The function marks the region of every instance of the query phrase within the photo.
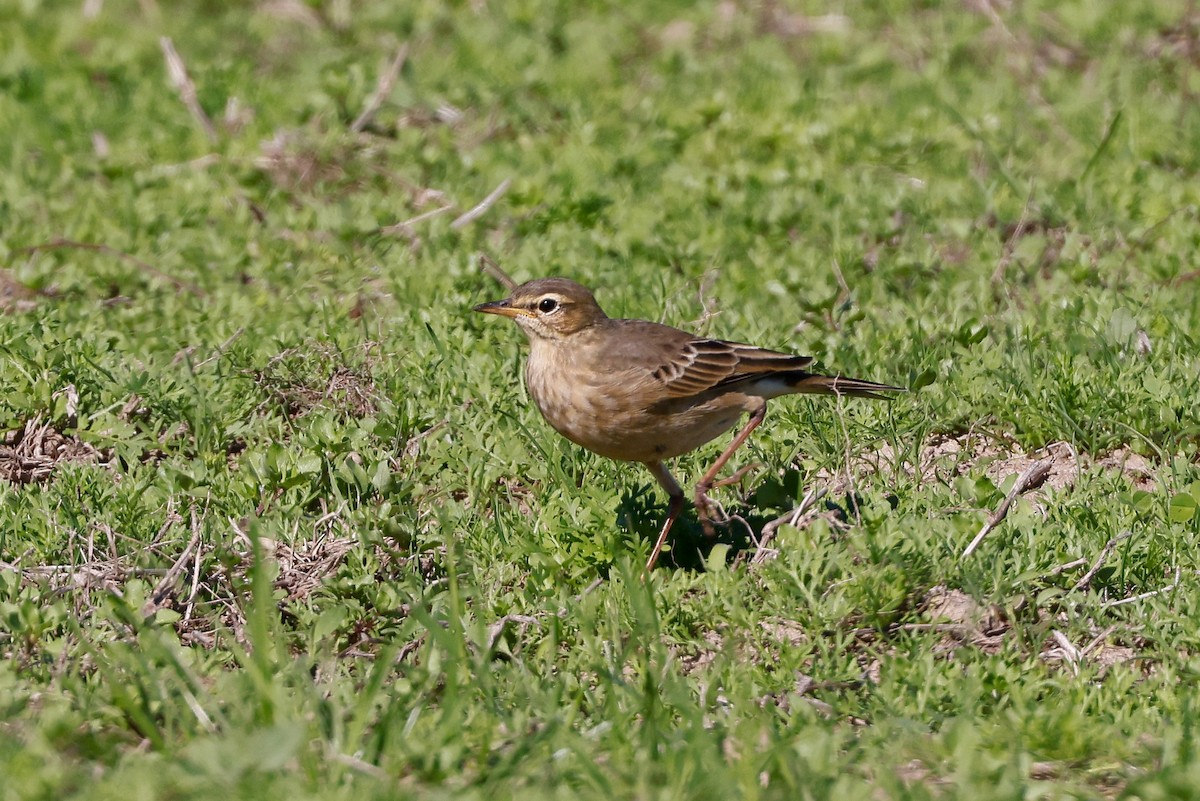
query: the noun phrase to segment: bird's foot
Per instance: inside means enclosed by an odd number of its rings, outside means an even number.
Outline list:
[[[710,537],[715,536],[715,526],[725,527],[729,524],[731,519],[720,504],[707,493],[714,489],[739,483],[747,474],[758,466],[755,462],[739,469],[729,477],[723,479],[711,481],[703,481],[697,484],[695,490],[695,505],[698,517],[705,534]]]
[[[724,526],[728,521],[728,517],[719,503],[708,495],[708,491],[712,489],[711,485],[703,485],[697,485],[695,497],[695,505],[699,521],[706,536],[711,537],[716,535],[715,526]]]

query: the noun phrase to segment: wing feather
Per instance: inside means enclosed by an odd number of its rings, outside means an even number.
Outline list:
[[[744,344],[712,339],[692,339],[681,347],[664,353],[664,362],[651,373],[661,384],[669,397],[686,397],[714,388],[734,383],[759,375],[783,371],[804,369],[811,364],[812,358],[772,351]]]
[[[601,346],[606,361],[624,367],[631,382],[649,381],[657,384],[665,399],[688,397],[765,374],[802,371],[812,363],[813,358],[775,351],[735,342],[697,337],[681,330],[646,321],[622,320],[605,320],[601,329],[614,336],[605,337]]]

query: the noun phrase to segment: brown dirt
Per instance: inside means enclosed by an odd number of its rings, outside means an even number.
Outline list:
[[[11,312],[18,313],[30,311],[37,306],[40,293],[28,287],[16,280],[8,270],[0,269],[0,312]]]
[[[893,472],[898,467],[909,476],[918,476],[921,480],[948,483],[954,478],[982,470],[998,487],[1010,476],[1021,474],[1036,462],[1047,459],[1051,461],[1049,474],[1041,487],[1058,490],[1076,485],[1084,468],[1097,467],[1123,475],[1134,488],[1152,491],[1155,486],[1153,466],[1144,458],[1124,447],[1098,457],[1079,453],[1067,442],[1056,442],[1038,450],[1027,452],[1015,443],[968,432],[964,434],[934,436],[922,446],[916,464],[906,460],[897,463],[895,451],[887,444],[856,459],[852,466],[857,476]],[[834,475],[826,471],[821,477],[835,483],[830,492],[841,492],[846,490],[844,472]]]
[[[934,650],[940,652],[952,651],[965,645],[971,645],[991,654],[998,652],[1010,625],[1002,611],[996,607],[984,607],[962,591],[938,585],[931,588],[922,600],[920,609],[923,622],[909,625],[909,629],[941,631],[945,634]]]

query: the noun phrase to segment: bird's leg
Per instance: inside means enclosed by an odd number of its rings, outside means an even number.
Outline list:
[[[725,450],[716,460],[695,488],[695,503],[700,520],[705,532],[709,537],[714,534],[711,518],[713,503],[706,493],[714,487],[715,478],[737,449],[742,446],[756,427],[764,421],[766,410],[766,401],[762,400],[758,406],[751,412],[748,422]]]
[[[658,558],[676,519],[679,515],[684,503],[684,496],[681,491],[679,495],[671,496],[668,514],[654,547],[647,561],[645,569],[648,574],[656,565]]]
[[[670,499],[668,514],[660,533],[646,564],[646,572],[649,573],[655,566],[661,551],[674,524],[682,509],[684,498],[684,492],[677,482],[662,462],[646,462],[646,466],[654,476],[658,482],[668,494]]]

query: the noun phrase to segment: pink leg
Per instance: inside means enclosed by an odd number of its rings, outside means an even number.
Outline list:
[[[712,503],[707,494],[713,487],[716,476],[729,460],[735,451],[743,445],[757,426],[764,421],[766,410],[765,399],[750,415],[748,423],[738,434],[712,465],[695,488],[695,503],[700,520],[706,534],[710,536],[714,534],[711,520]]]

